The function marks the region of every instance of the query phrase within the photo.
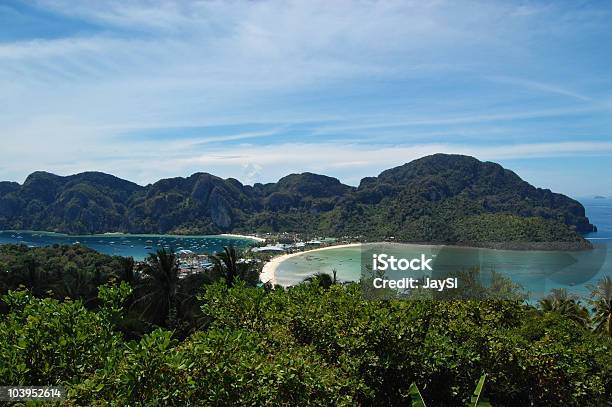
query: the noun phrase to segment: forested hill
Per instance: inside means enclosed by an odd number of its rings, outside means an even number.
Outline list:
[[[32,173],[24,183],[0,182],[0,229],[50,230],[71,233],[96,233],[120,231],[135,233],[197,233],[289,231],[330,235],[361,235],[372,240],[393,236],[404,241],[454,242],[501,241],[580,241],[578,234],[592,231],[595,227],[590,224],[580,203],[563,195],[531,186],[511,171],[491,162],[483,162],[468,156],[435,154],[383,172],[379,176],[364,178],[357,188],[341,184],[336,178],[308,173],[287,175],[276,183],[245,185],[232,178],[224,179],[205,173],[196,173],[187,178],[164,179],[144,187],[103,173],[89,172],[63,177],[43,172]]]

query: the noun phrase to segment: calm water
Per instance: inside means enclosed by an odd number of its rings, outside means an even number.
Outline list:
[[[34,247],[48,246],[55,244],[74,244],[79,243],[104,254],[124,256],[129,256],[141,261],[149,253],[162,248],[178,250],[190,250],[199,254],[209,254],[221,251],[224,246],[233,245],[240,248],[245,248],[256,243],[251,239],[220,235],[200,236],[150,235],[109,234],[76,236],[45,232],[19,231],[0,231],[0,244],[19,243]]]
[[[424,253],[435,258],[444,267],[452,263],[455,267],[466,268],[477,265],[484,271],[494,270],[508,276],[515,282],[523,286],[532,299],[539,298],[553,288],[565,288],[578,295],[585,296],[590,292],[588,285],[595,282],[605,275],[612,275],[612,199],[598,200],[581,200],[592,223],[598,226],[598,232],[587,236],[595,246],[595,250],[578,252],[520,251],[413,245],[403,245],[390,254],[407,258],[417,257]],[[335,269],[340,279],[346,281],[354,281],[360,279],[362,249],[358,247],[349,247],[307,253],[282,261],[276,271],[277,284],[288,285],[295,284],[316,272],[330,272]]]

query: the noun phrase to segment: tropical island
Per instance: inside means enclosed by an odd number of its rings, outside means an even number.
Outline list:
[[[0,376],[5,385],[60,385],[66,389],[65,405],[246,405],[472,405],[475,396],[481,406],[550,405],[599,405],[612,397],[612,315],[610,311],[612,280],[608,276],[594,283],[589,296],[581,299],[559,288],[536,303],[527,303],[522,288],[498,274],[492,286],[481,285],[477,268],[462,271],[471,283],[462,292],[468,299],[363,299],[364,280],[342,284],[333,273],[315,272],[297,284],[285,288],[274,284],[275,253],[330,247],[377,240],[527,248],[524,243],[557,243],[570,248],[589,248],[582,234],[594,231],[582,205],[571,198],[529,185],[510,170],[466,156],[435,154],[362,180],[358,187],[350,187],[333,178],[308,173],[288,175],[276,183],[248,185],[203,174],[164,180],[143,187],[105,174],[89,172],[66,177],[34,172],[23,184],[0,182],[0,229],[40,229],[76,233],[112,233],[108,238],[122,240],[122,233],[219,233],[265,237],[245,252],[230,246],[203,259],[186,249],[176,253],[161,246],[142,261],[101,254],[78,243],[33,248],[17,244],[0,245]],[[339,237],[327,240],[313,237],[326,235]]]
[[[356,1],[6,0],[0,2],[0,154],[0,404],[22,406],[203,407],[328,407],[612,407],[612,101],[612,2],[529,0]],[[51,398],[20,397],[42,392]]]
[[[516,248],[587,248],[591,245],[580,235],[597,230],[585,215],[584,207],[578,202],[566,196],[532,186],[511,171],[491,162],[482,162],[472,157],[458,155],[434,154],[383,172],[376,177],[363,178],[357,188],[342,184],[335,178],[310,173],[292,174],[280,179],[277,183],[244,185],[235,179],[222,179],[206,173],[198,173],[186,178],[164,179],[144,187],[103,173],[89,172],[64,177],[42,172],[32,173],[22,185],[12,182],[0,182],[0,230],[44,230],[69,233],[105,233],[109,232],[174,234],[265,233],[293,232],[302,235],[348,237],[354,240],[378,241],[392,239],[403,242],[447,244]]]

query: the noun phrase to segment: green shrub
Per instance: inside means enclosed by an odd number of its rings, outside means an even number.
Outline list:
[[[11,291],[1,299],[8,307],[8,314],[0,318],[0,376],[4,385],[46,385],[76,382],[108,363],[109,358],[122,343],[120,335],[113,333],[111,319],[117,311],[117,305],[106,304],[99,313],[87,311],[81,302],[69,300],[62,302],[48,298],[41,299],[33,297],[28,291]],[[127,287],[123,285],[118,288],[102,289],[105,298],[116,302],[127,295]]]
[[[134,341],[127,341],[112,330],[115,323],[122,318],[120,304],[130,290],[125,286],[101,288],[99,295],[104,304],[96,311],[86,310],[80,302],[38,299],[26,292],[11,292],[3,298],[9,311],[0,317],[0,375],[4,384],[63,384],[69,391],[68,405],[376,405],[403,406],[411,404],[411,383],[418,383],[423,399],[430,405],[445,406],[467,405],[473,396],[471,392],[484,371],[487,375],[486,395],[493,406],[540,405],[597,405],[612,397],[612,343],[604,335],[596,335],[560,314],[541,312],[518,301],[363,301],[359,284],[335,285],[324,289],[316,281],[291,288],[268,291],[238,282],[230,289],[221,282],[204,287],[202,311],[211,324],[180,342],[171,331],[158,329]]]

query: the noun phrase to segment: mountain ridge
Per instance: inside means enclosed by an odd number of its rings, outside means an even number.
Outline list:
[[[163,179],[144,186],[105,173],[89,171],[64,177],[40,171],[30,174],[23,183],[0,182],[0,229],[34,229],[73,233],[98,233],[118,231],[134,233],[175,233],[270,232],[295,232],[341,236],[362,236],[368,239],[384,239],[392,236],[404,241],[463,243],[470,241],[526,240],[581,241],[579,234],[596,230],[585,215],[584,207],[578,202],[561,194],[532,186],[513,172],[496,163],[480,161],[470,156],[433,154],[381,172],[378,176],[363,178],[357,187],[345,185],[335,178],[308,172],[284,176],[275,183],[245,185],[233,178],[224,179],[205,172],[198,172],[189,176]],[[471,224],[509,228],[500,232],[481,230]]]

